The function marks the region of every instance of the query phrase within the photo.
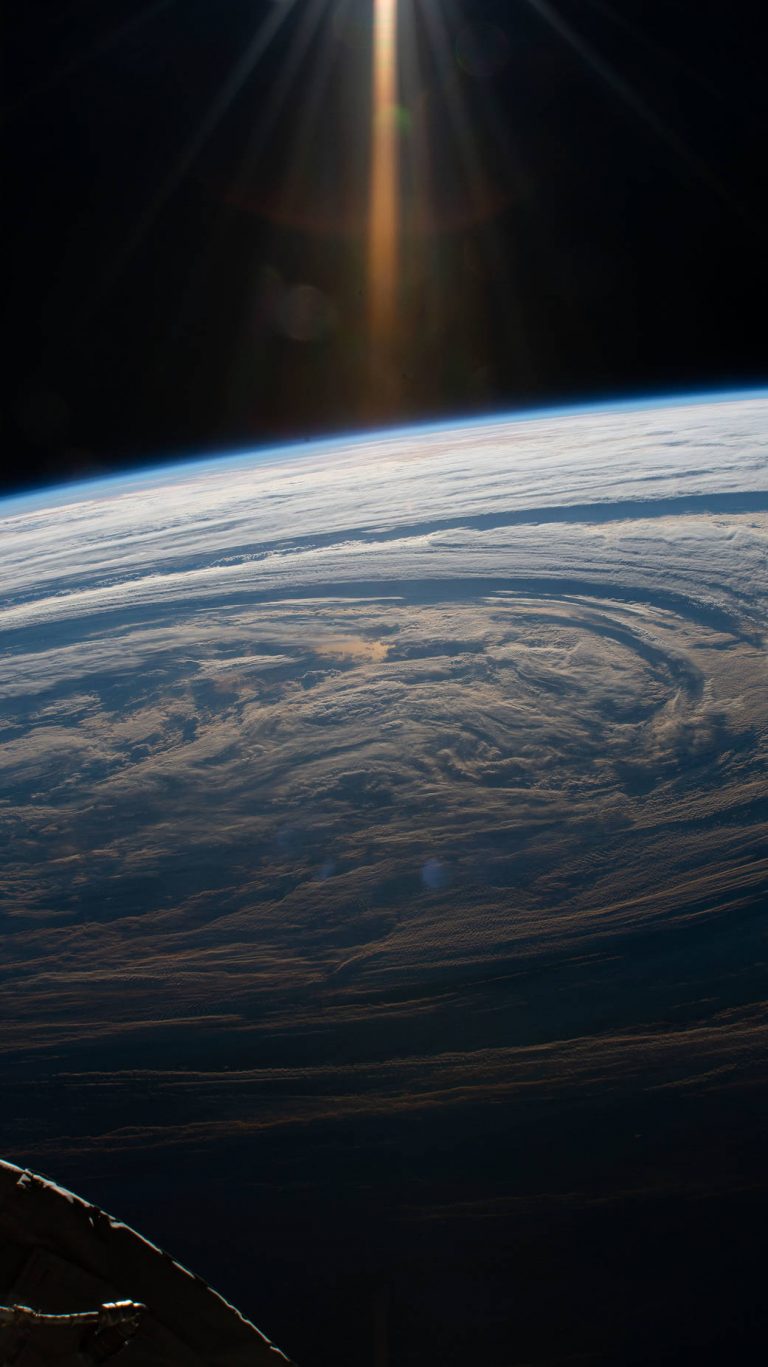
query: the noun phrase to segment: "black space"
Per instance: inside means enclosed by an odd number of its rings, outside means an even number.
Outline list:
[[[765,376],[765,242],[759,205],[765,190],[765,11],[750,0],[616,0],[558,0],[554,10],[595,57],[592,65],[549,26],[531,0],[446,0],[449,33],[466,48],[465,23],[498,24],[507,36],[506,61],[495,61],[498,36],[479,30],[479,57],[454,74],[477,146],[483,216],[470,199],[416,8],[438,223],[428,238],[406,246],[410,275],[404,286],[397,402],[361,408],[359,367],[364,255],[362,213],[348,207],[365,182],[365,94],[369,78],[368,38],[359,19],[351,41],[333,40],[330,78],[314,112],[303,107],[332,19],[314,34],[258,158],[245,171],[243,158],[290,57],[310,0],[300,0],[278,39],[207,140],[200,138],[175,181],[172,173],[271,4],[264,0],[170,0],[166,4],[20,1],[5,4],[7,246],[6,487],[23,486],[150,460],[390,421],[638,392],[741,387]],[[274,279],[318,286],[332,303],[335,327],[321,340],[295,341],[272,326]],[[285,177],[290,172],[302,188],[286,208]]]

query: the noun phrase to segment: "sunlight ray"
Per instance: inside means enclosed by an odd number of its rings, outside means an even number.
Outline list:
[[[115,276],[119,274],[138,248],[160,212],[182,182],[202,150],[242,90],[260,60],[266,52],[298,0],[284,0],[259,27],[242,54],[231,69],[228,77],[209,105],[201,121],[143,213],[115,262]]]
[[[302,63],[318,37],[318,32],[331,0],[311,0],[303,16],[289,54],[243,156],[235,190],[236,200],[253,173],[265,148],[290,97],[295,95]],[[315,86],[321,73],[327,74],[327,55],[322,61],[317,59],[316,50],[311,89]],[[310,105],[314,107],[314,102],[303,86],[302,111],[302,126],[308,122]]]
[[[444,20],[440,13],[431,6],[425,6],[423,15],[438,73],[449,119],[458,149],[463,172],[471,193],[475,192],[478,182],[478,159],[477,150],[466,112],[461,103],[453,77],[453,61]]]
[[[297,114],[296,124],[291,141],[293,152],[286,157],[287,171],[285,190],[285,205],[289,209],[300,202],[301,188],[308,178],[308,163],[311,153],[312,138],[323,125],[323,100],[327,91],[333,63],[332,43],[326,33],[318,43],[314,55],[313,69],[303,85],[301,107]],[[351,154],[351,136],[345,139],[345,161]],[[342,6],[336,9],[337,14],[350,7],[354,0],[342,0]],[[306,222],[306,216],[302,213],[301,218]]]
[[[387,344],[391,339],[395,318],[398,259],[399,205],[398,131],[394,114],[398,98],[398,67],[397,48],[398,0],[374,0],[374,35],[370,209],[368,248],[371,337],[374,345]]]
[[[613,25],[629,35],[634,42],[673,69],[679,71],[692,82],[698,85],[714,98],[721,102],[723,96],[716,86],[701,73],[685,62],[676,54],[644,33],[641,27],[604,0],[586,0],[587,4],[602,15]]]
[[[708,163],[695,153],[681,137],[658,115],[626,80],[609,64],[591,46],[559,13],[547,0],[527,0],[528,5],[581,57],[600,79],[614,91],[622,100],[669,148],[689,170],[747,223],[754,231],[758,231],[758,226],[744,206],[737,201],[729,189],[714,173]]]

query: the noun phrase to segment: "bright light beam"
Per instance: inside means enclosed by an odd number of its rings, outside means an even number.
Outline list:
[[[619,74],[605,61],[596,52],[547,0],[526,0],[530,7],[569,45],[573,48],[592,69],[627,105],[643,121],[657,134],[699,180],[710,188],[718,198],[736,212],[753,232],[761,232],[760,226],[746,207],[738,201],[729,189],[713,172],[710,166],[687,145]]]
[[[397,111],[398,91],[398,57],[397,52],[398,0],[373,0],[374,9],[371,175],[368,264],[370,319],[370,334],[374,357],[387,350],[392,341],[397,308],[398,246],[400,209]]]
[[[211,102],[201,121],[139,220],[115,261],[112,274],[113,281],[119,276],[146,236],[160,212],[184,179],[207,142],[246,85],[254,70],[296,4],[296,0],[288,1],[274,10],[258,29],[242,54],[232,67],[223,85]]]

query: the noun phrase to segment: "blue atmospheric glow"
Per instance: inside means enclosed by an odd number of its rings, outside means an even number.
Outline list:
[[[0,498],[0,508],[5,511],[22,504],[41,507],[51,503],[66,503],[90,493],[114,491],[115,495],[130,489],[167,481],[169,476],[184,477],[193,471],[212,466],[236,465],[246,461],[272,462],[294,458],[298,455],[343,449],[359,444],[369,446],[379,440],[401,439],[413,435],[422,436],[444,432],[584,415],[711,404],[768,398],[768,386],[724,390],[683,392],[661,395],[633,396],[617,400],[593,399],[584,402],[515,409],[481,416],[466,416],[374,429],[362,429],[326,437],[307,437],[267,447],[246,448],[232,452],[198,454],[192,457],[162,460],[159,464],[147,463],[133,469],[10,494]]]

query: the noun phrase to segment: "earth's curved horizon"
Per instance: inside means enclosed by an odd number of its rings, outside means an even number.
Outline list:
[[[0,871],[3,1092],[0,1155],[41,1170],[113,1211],[206,1277],[305,1367],[724,1362],[765,1341],[761,1259],[765,1218],[768,828],[768,391],[668,398],[410,428],[146,469],[1,499]]]
[[[117,469],[100,469],[98,464],[81,474],[76,471],[66,478],[43,480],[0,492],[0,505],[82,494],[93,488],[181,475],[216,464],[276,460],[330,452],[351,446],[358,448],[382,440],[408,438],[471,429],[482,430],[505,425],[593,415],[641,412],[656,409],[768,399],[768,385],[745,384],[726,387],[650,391],[621,395],[499,408],[480,414],[458,413],[451,416],[435,416],[406,422],[297,435],[283,439],[233,447],[199,449],[190,454],[168,450],[137,461],[123,461]]]

